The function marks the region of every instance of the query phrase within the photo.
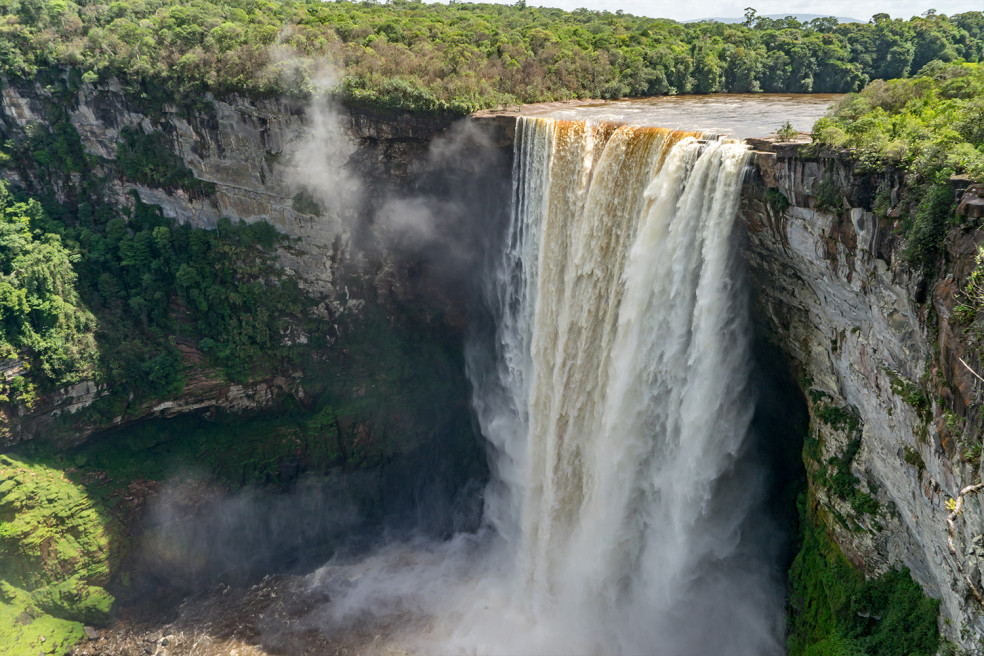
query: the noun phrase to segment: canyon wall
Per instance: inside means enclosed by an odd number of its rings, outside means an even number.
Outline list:
[[[461,344],[471,294],[459,273],[472,262],[486,226],[508,202],[508,193],[497,185],[508,180],[508,158],[481,135],[445,117],[424,117],[343,107],[328,98],[290,99],[203,98],[193,109],[177,105],[151,106],[140,102],[114,81],[95,86],[81,82],[73,92],[66,112],[88,155],[93,156],[95,175],[105,176],[105,197],[121,206],[133,206],[136,196],[178,222],[213,230],[221,219],[268,222],[291,240],[278,254],[279,264],[320,302],[316,311],[332,324],[330,343],[367,314],[367,304],[379,307],[382,316],[409,315],[411,320]],[[300,372],[286,372],[272,378],[233,385],[207,366],[195,343],[178,343],[189,371],[182,395],[145,404],[113,420],[114,425],[156,415],[167,416],[216,408],[237,412],[265,407],[286,395],[304,397]],[[105,393],[105,386],[86,381],[39,399],[33,410],[7,411],[0,443],[9,445],[37,435],[59,434],[63,444],[77,444],[107,424],[87,421],[78,413]],[[208,193],[159,188],[123,177],[114,165],[122,130],[158,134],[196,178],[212,186]],[[8,138],[26,139],[32,125],[50,123],[50,105],[63,102],[66,94],[42,83],[20,84],[0,82],[0,129]],[[27,171],[8,161],[2,175],[38,194],[41,185]],[[53,190],[62,198],[72,192],[67,186]],[[467,406],[467,391],[462,383],[460,402]],[[463,224],[449,230],[440,221]],[[482,229],[464,228],[472,220]]]
[[[808,503],[850,562],[870,575],[904,564],[929,595],[942,600],[943,633],[958,641],[963,630],[982,631],[980,559],[984,554],[984,503],[968,488],[981,482],[981,363],[970,330],[956,317],[981,238],[972,217],[964,217],[961,227],[951,227],[945,246],[945,279],[931,282],[904,262],[899,206],[902,177],[898,171],[860,172],[847,156],[830,153],[815,157],[801,157],[799,148],[756,141],[752,167],[746,178],[740,217],[747,231],[746,258],[755,290],[755,312],[761,328],[792,362],[809,403],[811,422],[803,454],[809,481]],[[963,181],[953,180],[957,197],[965,196],[964,213],[976,198]]]

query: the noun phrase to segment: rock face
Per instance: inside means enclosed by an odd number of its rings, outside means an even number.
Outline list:
[[[426,118],[343,108],[326,100],[206,98],[193,110],[176,106],[144,107],[114,81],[98,86],[80,84],[67,113],[87,153],[97,159],[96,174],[107,174],[107,198],[122,205],[133,205],[135,193],[143,202],[159,206],[165,215],[196,227],[215,229],[221,217],[249,222],[265,220],[292,239],[279,254],[279,262],[322,302],[317,310],[335,324],[335,333],[363,312],[367,302],[410,310],[438,323],[463,329],[468,292],[454,276],[481,237],[481,231],[444,230],[440,222],[456,221],[469,211],[480,221],[471,193],[507,198],[495,185],[498,178],[508,179],[508,170],[501,170],[499,150],[444,117]],[[125,421],[215,407],[238,411],[263,407],[285,392],[296,393],[300,385],[283,379],[255,381],[243,387],[227,384],[216,372],[202,368],[201,353],[182,349],[191,379],[181,397],[159,401],[125,416]],[[123,129],[159,134],[195,177],[214,186],[214,191],[203,193],[157,188],[122,178],[114,164]],[[0,423],[0,445],[8,445],[41,434],[100,397],[100,390],[91,382],[40,400],[33,412],[14,412]],[[33,123],[46,123],[50,104],[61,102],[55,91],[39,83],[15,85],[0,83],[0,132],[22,139]],[[83,425],[76,419],[67,443],[77,443],[103,425]],[[10,168],[0,174],[30,188],[30,174]],[[451,251],[463,261],[449,263]]]
[[[954,318],[959,294],[975,261],[976,245],[973,233],[954,229],[947,243],[947,269],[954,273],[933,289],[901,260],[901,243],[894,215],[902,181],[898,173],[859,174],[844,157],[800,158],[796,149],[776,152],[756,152],[745,184],[740,215],[747,232],[747,262],[755,290],[757,316],[762,328],[798,368],[801,387],[809,399],[811,421],[803,456],[810,478],[810,503],[846,556],[866,573],[875,574],[903,563],[931,596],[942,599],[943,632],[957,641],[962,627],[981,632],[980,565],[984,510],[981,499],[964,489],[981,481],[980,458],[967,458],[967,443],[979,443],[982,381],[970,369],[980,364],[967,353],[966,335]],[[948,501],[962,499],[962,512],[954,518],[951,551]]]
[[[297,241],[292,252],[283,254],[286,263],[312,285],[329,294],[336,282],[333,264],[350,244],[353,230],[352,217],[366,210],[363,202],[411,184],[413,169],[425,159],[431,141],[450,127],[447,120],[349,111],[324,100],[307,103],[289,99],[251,100],[235,97],[222,100],[208,99],[193,112],[169,105],[141,111],[115,80],[98,87],[82,83],[68,115],[88,154],[115,161],[122,128],[138,128],[146,133],[160,132],[196,178],[215,184],[215,192],[199,198],[182,190],[171,191],[120,180],[112,182],[119,203],[133,203],[129,196],[135,190],[144,202],[160,206],[166,216],[197,227],[214,228],[220,217],[249,222],[265,220]],[[0,118],[23,129],[33,123],[46,121],[44,103],[52,94],[42,86],[14,87],[3,84]],[[364,192],[348,206],[320,214],[294,199],[304,191],[317,198],[320,187],[325,187],[325,197]],[[346,171],[341,180],[319,179],[311,171],[313,166],[327,173]],[[305,150],[322,153],[324,162],[312,162]]]

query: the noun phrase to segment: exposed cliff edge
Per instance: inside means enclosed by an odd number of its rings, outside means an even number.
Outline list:
[[[898,171],[864,173],[846,156],[802,157],[797,146],[773,146],[759,141],[753,168],[746,180],[740,217],[747,231],[747,260],[755,291],[756,315],[763,329],[798,368],[800,384],[809,401],[811,420],[803,456],[809,479],[809,504],[847,558],[864,572],[877,575],[902,563],[931,596],[941,599],[944,633],[958,641],[963,628],[982,631],[980,558],[984,555],[984,506],[974,493],[981,480],[981,361],[956,311],[974,264],[981,235],[976,229],[973,191],[962,194],[967,184],[954,180],[966,216],[962,226],[951,228],[945,244],[945,280],[930,282],[903,262],[896,209],[903,180]]]

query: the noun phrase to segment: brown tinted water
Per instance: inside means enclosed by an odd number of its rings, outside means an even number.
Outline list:
[[[571,120],[616,121],[637,125],[707,132],[739,138],[764,137],[773,133],[788,119],[793,128],[802,132],[809,132],[816,120],[825,114],[826,110],[844,96],[837,94],[711,94],[707,95],[684,95],[620,100],[587,104],[557,103],[525,106],[520,111],[523,115],[542,116]]]

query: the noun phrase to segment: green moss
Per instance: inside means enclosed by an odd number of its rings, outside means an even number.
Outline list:
[[[121,527],[101,500],[92,497],[83,484],[67,475],[66,468],[47,464],[20,456],[0,454],[0,604],[0,644],[9,651],[0,650],[4,654],[64,653],[68,646],[82,637],[81,623],[100,625],[107,622],[113,598],[106,590],[112,566],[118,556]]]
[[[970,464],[976,466],[979,464],[983,448],[981,443],[977,442],[965,445],[961,452],[961,459]]]
[[[40,654],[64,654],[85,637],[82,622],[62,619],[46,614],[35,605],[30,593],[0,580],[0,656],[36,656]]]
[[[848,408],[835,406],[824,403],[820,403],[816,409],[816,415],[819,420],[838,430],[853,431],[860,427],[861,421],[857,413]]]
[[[896,372],[890,370],[886,370],[890,380],[890,387],[893,393],[899,396],[907,404],[913,407],[919,416],[924,422],[928,422],[930,418],[930,403],[924,389],[918,384],[902,376]]]
[[[880,509],[880,504],[872,495],[860,490],[860,480],[851,472],[851,466],[861,446],[860,437],[849,442],[844,452],[839,456],[830,457],[826,463],[832,468],[832,473],[826,481],[832,494],[848,502],[852,509],[859,515],[876,515]]]
[[[319,216],[324,212],[320,205],[306,189],[296,193],[292,199],[292,209],[296,212],[312,215]]]
[[[916,468],[917,470],[921,471],[925,470],[925,464],[919,452],[915,449],[907,445],[903,445],[903,459],[905,463]]]
[[[790,590],[788,604],[788,644],[790,656],[929,656],[935,653],[939,643],[937,623],[939,601],[927,597],[905,569],[890,571],[877,577],[867,578],[852,566],[826,534],[816,514],[808,509],[805,493],[799,502],[803,542],[789,572]]]

